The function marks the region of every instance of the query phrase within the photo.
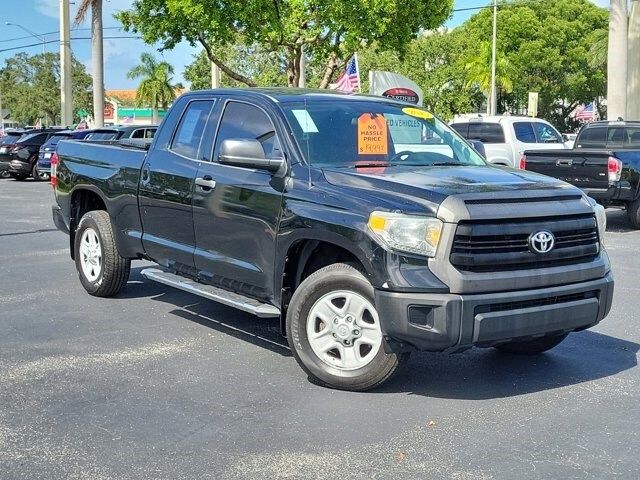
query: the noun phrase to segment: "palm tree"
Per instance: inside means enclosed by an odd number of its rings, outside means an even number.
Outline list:
[[[626,118],[627,94],[627,40],[628,30],[627,7],[627,0],[611,0],[610,7],[608,46],[607,85],[607,118],[616,120],[619,117]]]
[[[142,78],[136,92],[136,102],[138,106],[143,105],[149,105],[153,110],[153,115],[152,120],[154,124],[159,123],[159,118],[158,111],[160,107],[165,108],[176,98],[175,90],[181,85],[172,85],[172,76],[174,72],[173,67],[168,63],[164,61],[159,62],[149,53],[141,53],[141,63],[129,71],[127,75],[128,79]]]
[[[103,112],[104,108],[104,86],[103,63],[103,34],[102,11],[102,0],[81,0],[74,22],[77,25],[84,21],[90,8],[92,13],[91,26],[92,70],[93,88],[93,104],[94,122],[96,127],[102,127],[104,122]]]
[[[607,62],[608,36],[609,32],[605,29],[597,29],[592,33],[591,44],[589,51],[589,65],[594,68],[602,68],[606,66]]]
[[[466,77],[465,82],[465,88],[469,88],[476,84],[487,97],[487,106],[489,110],[489,97],[491,89],[491,71],[492,51],[490,42],[483,42],[480,46],[479,54],[471,59],[465,66]],[[512,82],[513,68],[509,60],[505,56],[498,53],[496,61],[496,87],[509,94],[513,89],[513,80]]]

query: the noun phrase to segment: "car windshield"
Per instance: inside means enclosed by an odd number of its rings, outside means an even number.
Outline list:
[[[409,165],[413,166],[486,165],[484,159],[456,132],[446,124],[423,109],[397,103],[370,101],[356,99],[338,100],[308,100],[282,104],[283,109],[296,139],[308,162],[315,166],[326,167],[357,167],[365,165]]]

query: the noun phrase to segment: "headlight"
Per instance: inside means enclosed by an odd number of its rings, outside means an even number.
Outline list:
[[[598,232],[600,241],[603,245],[605,236],[607,220],[605,209],[601,204],[596,204],[593,206],[597,222]]]
[[[375,211],[370,214],[368,225],[373,234],[386,245],[391,248],[400,251],[433,257],[435,255],[440,238],[443,224],[441,220],[431,217],[424,217],[385,212],[379,212]]]

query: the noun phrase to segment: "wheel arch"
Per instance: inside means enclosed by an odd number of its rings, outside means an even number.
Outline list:
[[[70,201],[69,230],[70,251],[72,259],[75,259],[74,244],[77,227],[83,215],[90,211],[101,210],[108,211],[106,202],[102,194],[98,189],[91,186],[83,186],[75,189],[71,192]]]
[[[276,273],[276,284],[281,294],[280,300],[282,313],[281,318],[281,329],[284,334],[285,328],[286,310],[293,293],[303,280],[316,271],[326,266],[336,263],[345,263],[353,265],[370,278],[374,275],[374,270],[364,250],[344,236],[325,232],[315,232],[307,231],[304,235],[288,243],[281,262],[279,262],[280,268]]]

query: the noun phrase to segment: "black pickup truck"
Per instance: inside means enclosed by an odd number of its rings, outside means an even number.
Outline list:
[[[126,285],[132,259],[149,259],[160,266],[143,270],[143,277],[264,317],[277,317],[299,364],[314,381],[334,388],[365,391],[386,381],[413,349],[454,353],[475,346],[496,348],[510,353],[537,354],[558,345],[568,333],[594,326],[608,314],[612,302],[613,282],[608,256],[602,244],[604,209],[573,186],[538,174],[489,166],[463,138],[424,109],[381,97],[351,96],[292,89],[191,91],[174,103],[147,151],[124,146],[62,141],[53,160],[52,178],[57,202],[52,211],[56,226],[70,235],[70,248],[82,285],[91,295],[114,296]]]
[[[597,121],[589,124],[582,128],[576,138],[573,149],[565,150],[537,150],[524,152],[520,165],[528,170],[555,177],[579,187],[602,205],[626,208],[631,226],[640,230],[640,122],[622,121]]]

